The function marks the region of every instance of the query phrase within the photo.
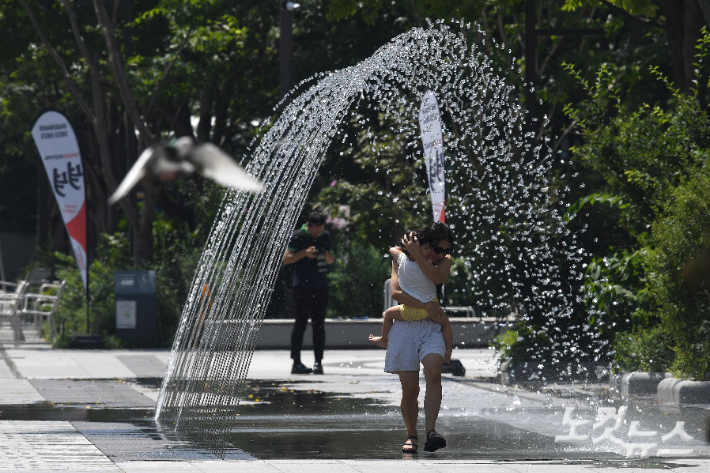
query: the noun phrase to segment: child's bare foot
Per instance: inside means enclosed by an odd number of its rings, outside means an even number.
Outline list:
[[[383,348],[387,348],[387,340],[383,340],[382,336],[378,337],[374,336],[375,335],[370,334],[369,339],[374,344]]]

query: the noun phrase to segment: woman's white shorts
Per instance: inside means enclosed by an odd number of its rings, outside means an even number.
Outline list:
[[[445,354],[445,345],[440,325],[428,319],[417,321],[400,321],[396,320],[389,334],[385,365],[385,372],[395,373],[399,371],[419,371],[420,362],[429,354],[434,353],[438,354],[443,358]]]

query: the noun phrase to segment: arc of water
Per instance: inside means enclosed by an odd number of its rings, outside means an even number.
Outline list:
[[[474,255],[488,252],[495,261],[475,264],[471,292],[488,296],[492,307],[523,303],[530,311],[542,311],[562,317],[570,317],[569,303],[575,297],[561,290],[562,282],[553,260],[561,255],[572,259],[578,247],[569,244],[561,253],[552,246],[553,234],[567,235],[558,203],[545,190],[549,161],[544,154],[544,144],[535,148],[536,163],[524,162],[523,112],[518,102],[511,98],[513,87],[495,73],[492,63],[474,44],[470,49],[463,35],[452,32],[450,26],[442,23],[400,35],[365,61],[353,67],[320,76],[320,80],[294,99],[260,142],[246,170],[266,185],[262,195],[230,191],[226,192],[187,298],[156,408],[156,420],[186,438],[201,443],[220,456],[224,454],[259,331],[283,257],[286,244],[324,156],[353,104],[362,102],[393,115],[399,125],[393,132],[413,143],[418,141],[417,111],[412,99],[431,87],[441,99],[442,112],[441,125],[451,155],[463,161],[453,175],[449,206],[457,212],[446,219],[462,234],[463,245],[470,245]],[[502,290],[489,282],[495,276]]]

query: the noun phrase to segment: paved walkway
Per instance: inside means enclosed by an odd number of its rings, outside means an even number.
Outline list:
[[[397,460],[320,460],[304,458],[260,459],[236,448],[223,460],[215,459],[211,454],[156,430],[151,421],[158,392],[157,382],[164,372],[170,352],[163,350],[53,350],[40,340],[31,339],[16,350],[8,340],[5,326],[0,335],[0,471],[13,470],[53,471],[180,472],[391,472],[402,471],[443,472],[532,472],[549,473],[606,470],[610,467],[624,467],[631,471],[662,467],[691,472],[710,471],[710,448],[695,430],[693,440],[654,446],[650,455],[644,455],[631,440],[597,441],[602,434],[590,431],[597,406],[593,399],[555,397],[547,393],[533,393],[489,383],[496,373],[495,352],[488,350],[456,350],[455,355],[467,368],[467,379],[454,379],[447,375],[443,385],[444,399],[439,429],[451,439],[452,447],[435,455],[422,454]],[[335,436],[367,455],[367,442],[375,443],[366,427],[357,433],[351,429],[364,421],[390,425],[387,439],[402,436],[402,422],[396,414],[400,389],[395,376],[383,373],[384,350],[328,351],[323,376],[294,376],[289,373],[290,361],[286,351],[256,351],[248,376],[256,384],[280,383],[281,391],[306,396],[315,392],[346,398],[366,411],[349,417],[341,412],[311,417],[296,414],[252,415],[245,409],[243,429],[251,440],[273,435],[296,435],[301,431],[324,431],[326,436]],[[581,427],[589,419],[584,441],[558,443],[554,440],[571,432],[564,424],[565,409],[575,407],[574,419]],[[665,422],[657,421],[638,412],[629,413],[629,420],[671,431],[670,417],[677,416],[691,423],[695,410],[688,419],[685,413],[666,413]],[[487,437],[496,438],[503,431],[514,436],[509,458],[495,444],[488,445],[495,459],[481,458]],[[270,402],[246,397],[242,405],[259,407]],[[468,450],[480,450],[478,459],[464,448],[468,441]],[[468,437],[457,440],[456,433],[467,432]],[[374,402],[380,411],[367,411]],[[391,445],[377,445],[380,449],[391,450]],[[337,426],[344,419],[352,424]]]

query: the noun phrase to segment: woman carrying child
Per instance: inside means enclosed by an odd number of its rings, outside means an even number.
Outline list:
[[[443,360],[450,361],[452,341],[450,324],[431,289],[423,280],[427,278],[432,286],[447,284],[452,261],[453,233],[444,223],[436,222],[428,226],[417,235],[410,233],[403,238],[402,243],[408,255],[400,248],[392,248],[393,262],[391,284],[392,297],[403,305],[387,310],[381,337],[371,337],[372,342],[387,348],[385,371],[398,374],[402,387],[401,411],[407,428],[407,440],[402,449],[403,453],[417,453],[418,447],[417,429],[419,382],[419,364],[423,364],[426,387],[426,392],[424,404],[426,433],[425,451],[434,451],[446,446],[446,440],[435,431],[435,424],[439,413],[442,395],[441,380],[441,369]],[[427,289],[415,296],[403,289],[402,281],[412,282],[410,277]],[[422,316],[411,309],[424,309],[426,314],[423,318],[413,319],[411,312],[418,318]],[[424,277],[416,272],[420,270]]]
[[[389,308],[384,314],[382,332],[379,338],[371,334],[369,338],[371,342],[383,348],[387,348],[388,335],[395,320],[402,321],[419,321],[428,317],[433,321],[440,325],[446,348],[444,362],[449,363],[452,351],[452,331],[450,323],[443,310],[438,306],[437,287],[429,277],[424,273],[417,260],[428,262],[434,252],[432,246],[420,232],[410,232],[404,236],[399,247],[393,247],[389,250],[393,260],[393,269],[397,272],[399,284],[402,291],[428,306],[428,308],[413,307],[403,304]]]

